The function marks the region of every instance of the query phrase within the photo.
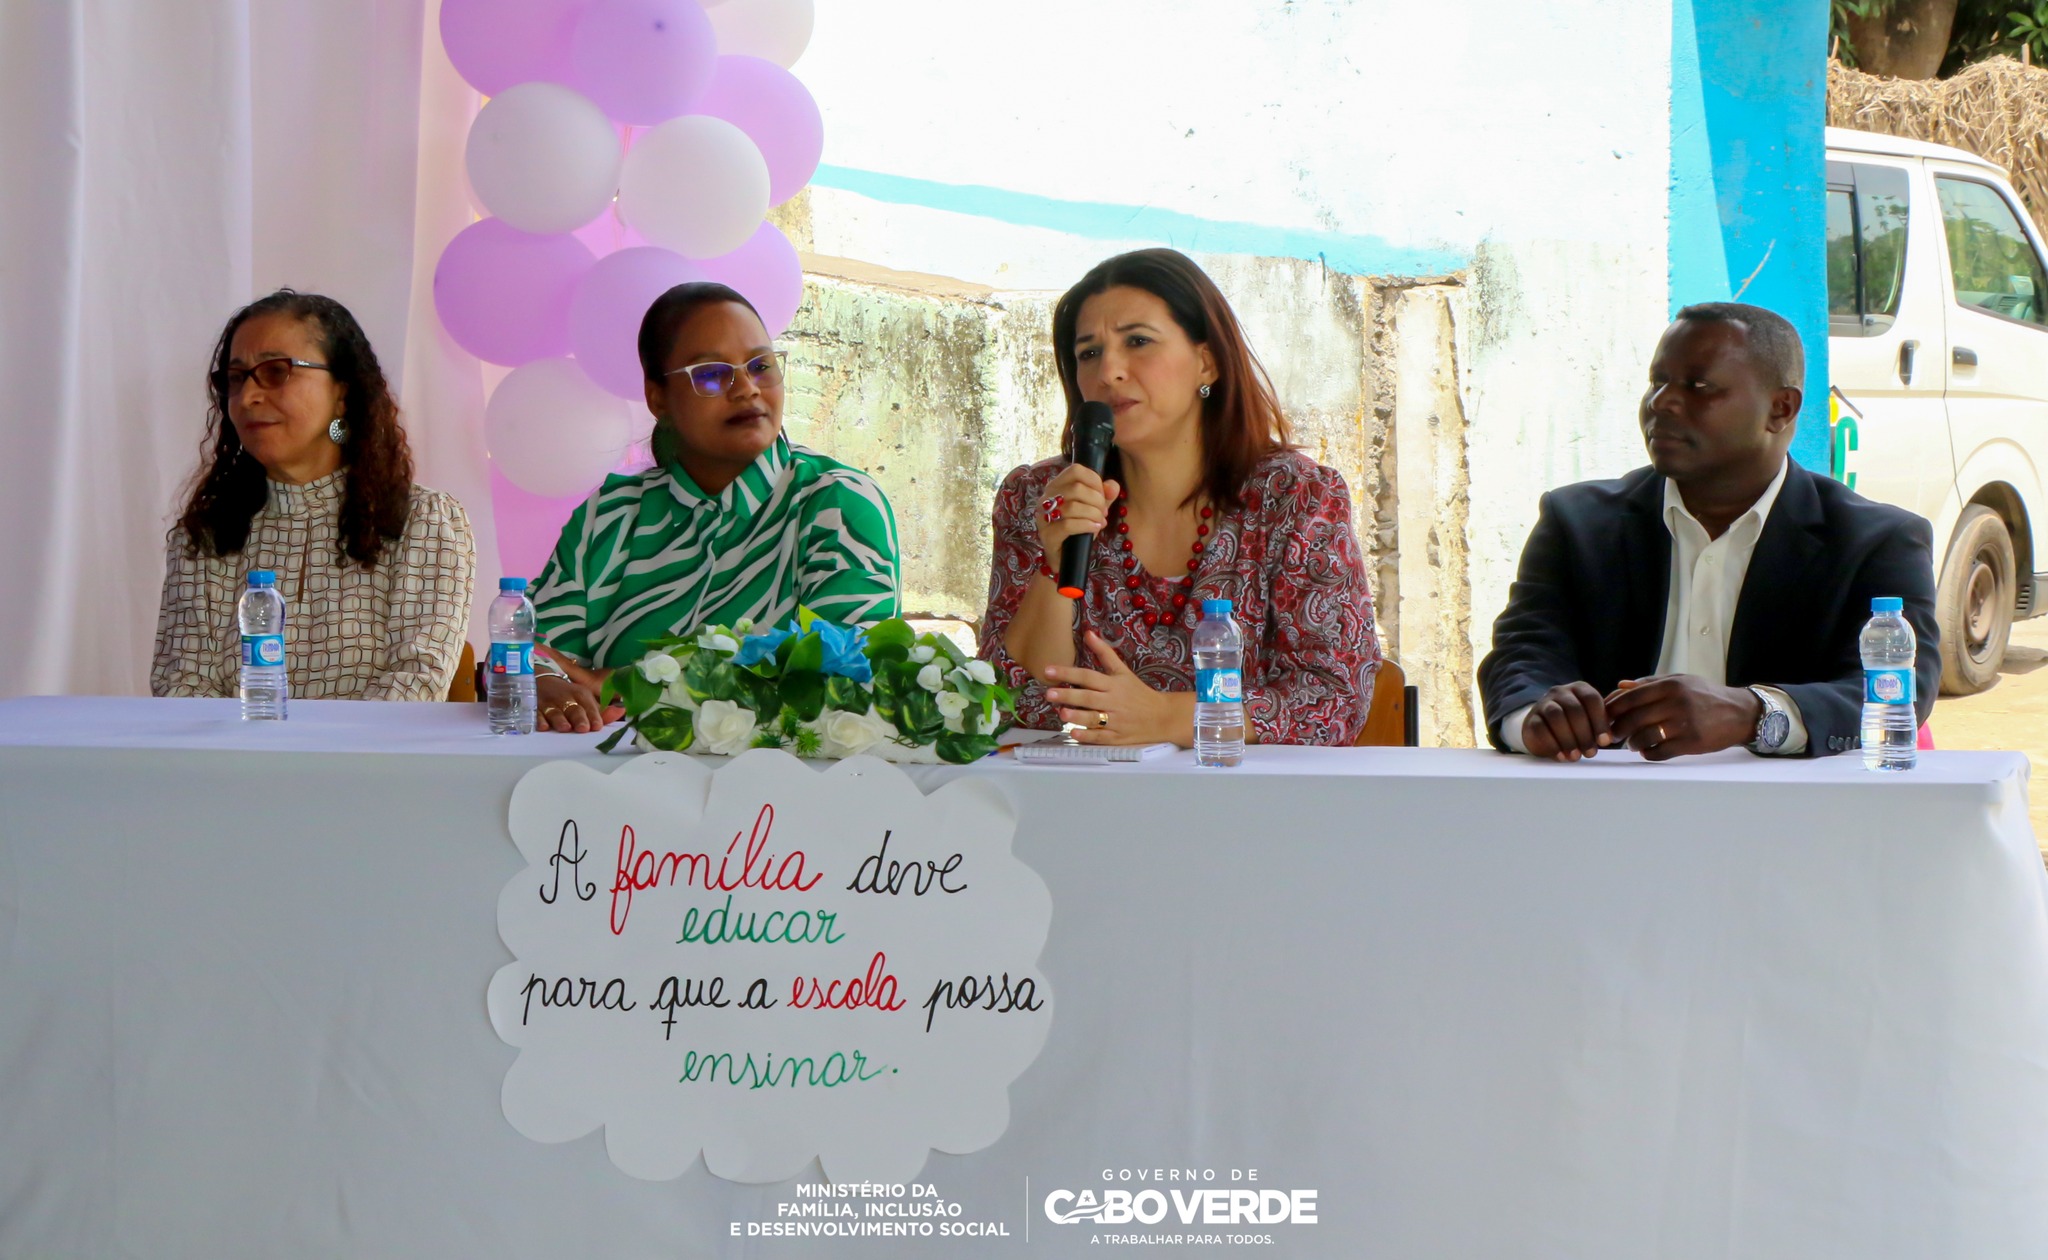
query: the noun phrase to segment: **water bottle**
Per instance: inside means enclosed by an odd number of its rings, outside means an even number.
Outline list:
[[[268,570],[253,570],[248,573],[246,589],[238,601],[237,611],[241,640],[239,691],[243,720],[283,720],[287,715],[288,682],[284,646],[286,604],[275,588],[275,572]]]
[[[490,729],[493,734],[531,734],[535,728],[536,698],[532,656],[536,617],[534,606],[525,593],[528,584],[526,578],[501,577],[498,594],[490,606],[488,619],[490,638],[487,685],[487,704]]]
[[[1910,770],[1917,764],[1917,718],[1915,688],[1916,639],[1913,630],[1902,615],[1903,601],[1895,596],[1872,599],[1872,617],[1860,634],[1859,646],[1867,683],[1862,716],[1862,747],[1866,770],[1893,771]]]
[[[1241,764],[1245,743],[1245,719],[1242,698],[1242,634],[1232,616],[1233,606],[1230,600],[1207,599],[1202,602],[1202,619],[1193,632],[1193,656],[1196,673],[1195,750],[1197,765],[1208,767],[1232,767]]]

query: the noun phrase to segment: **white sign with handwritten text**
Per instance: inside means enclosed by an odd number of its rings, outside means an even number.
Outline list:
[[[545,1143],[573,1140],[602,1127],[613,1163],[636,1178],[680,1177],[701,1153],[711,1173],[740,1182],[771,1182],[797,1175],[815,1156],[832,1181],[903,1181],[919,1173],[931,1148],[958,1155],[991,1145],[1009,1124],[1008,1086],[1039,1054],[1052,1016],[1052,994],[1037,965],[1052,913],[1046,884],[1011,852],[1015,816],[1001,792],[985,779],[960,778],[926,797],[901,769],[872,758],[849,758],[820,773],[779,750],[751,750],[714,770],[683,754],[646,754],[608,774],[571,761],[541,765],[522,778],[510,804],[509,830],[528,863],[499,896],[499,934],[515,957],[489,984],[489,1014],[500,1037],[520,1051],[503,1084],[503,1111],[518,1131]]]

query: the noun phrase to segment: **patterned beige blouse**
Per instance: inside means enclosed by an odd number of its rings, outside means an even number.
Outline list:
[[[216,557],[189,554],[182,529],[171,533],[150,686],[155,696],[229,697],[237,694],[240,645],[235,609],[249,570],[271,568],[287,605],[286,661],[293,698],[435,701],[445,698],[458,663],[466,632],[475,565],[475,543],[465,512],[451,495],[414,485],[405,530],[385,551],[374,569],[339,565],[338,522],[346,469],[298,487],[270,481],[267,502],[254,518],[242,552]]]

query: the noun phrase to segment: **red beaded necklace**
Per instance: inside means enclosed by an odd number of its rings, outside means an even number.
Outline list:
[[[1140,610],[1144,624],[1149,628],[1157,627],[1162,615],[1170,611],[1177,618],[1187,605],[1205,549],[1205,540],[1211,531],[1209,522],[1213,516],[1213,509],[1207,505],[1200,507],[1196,541],[1192,545],[1187,572],[1177,580],[1179,584],[1172,594],[1170,610],[1164,604],[1156,611],[1151,608],[1147,597],[1140,588],[1141,580],[1136,571],[1139,563],[1129,538],[1128,503],[1120,499],[1113,507],[1115,518],[1114,530],[1121,552],[1120,561],[1126,575],[1124,581],[1134,607]]]

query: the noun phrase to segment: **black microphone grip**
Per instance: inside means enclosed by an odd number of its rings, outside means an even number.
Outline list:
[[[1099,476],[1103,473],[1113,441],[1114,427],[1113,412],[1106,403],[1088,402],[1083,404],[1075,421],[1073,433],[1073,462],[1087,467]],[[1094,536],[1084,533],[1071,536],[1062,544],[1058,584],[1059,593],[1069,598],[1078,599],[1083,597]]]

